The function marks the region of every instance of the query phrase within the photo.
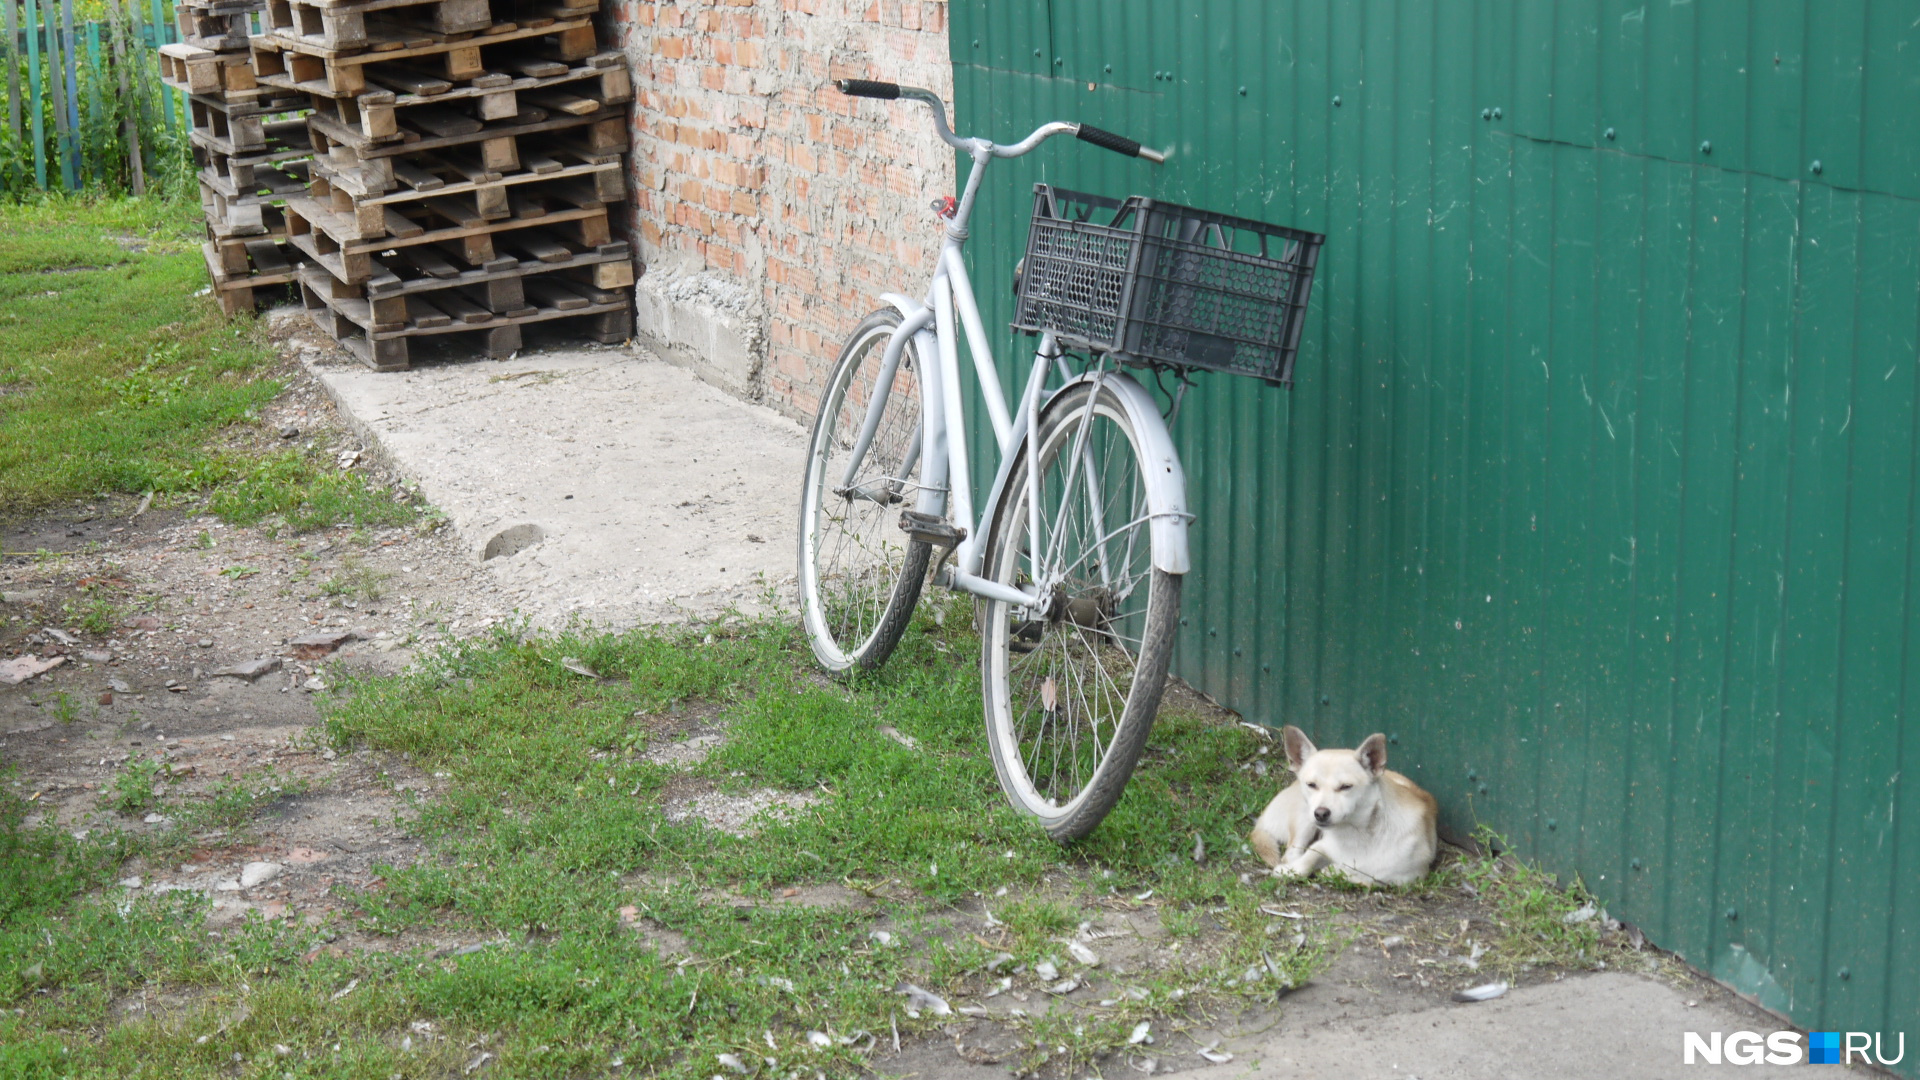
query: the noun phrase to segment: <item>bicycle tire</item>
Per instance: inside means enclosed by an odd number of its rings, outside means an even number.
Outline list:
[[[1017,610],[1006,601],[983,601],[981,676],[988,740],[997,777],[1009,801],[1062,843],[1091,833],[1118,801],[1148,737],[1163,691],[1177,625],[1182,577],[1154,568],[1144,481],[1147,460],[1119,395],[1109,387],[1083,383],[1069,387],[1048,404],[1038,423],[1037,440],[1042,512],[1054,514],[1041,533],[1060,553],[1043,552],[1037,567],[1028,541],[1027,453],[1024,441],[990,531],[983,575],[1008,586],[1037,581],[1050,598],[1045,611]],[[1077,479],[1071,459],[1083,460]]]
[[[868,398],[859,389],[876,384],[885,347],[901,317],[891,308],[868,315],[849,337],[827,381],[809,443],[797,547],[799,592],[804,626],[818,663],[834,674],[875,669],[891,654],[908,625],[925,577],[931,545],[909,539],[898,527],[900,509],[912,507],[918,488],[918,426],[922,418],[918,355],[907,341],[879,425],[857,479],[840,489],[844,464],[865,419]]]

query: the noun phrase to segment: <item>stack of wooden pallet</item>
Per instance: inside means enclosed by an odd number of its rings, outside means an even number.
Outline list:
[[[251,40],[253,75],[269,91],[300,95],[312,109],[305,132],[313,153],[305,191],[286,198],[287,236],[307,264],[296,273],[310,313],[337,339],[378,370],[406,368],[411,340],[426,336],[503,356],[521,347],[523,326],[562,319],[565,329],[602,341],[622,341],[630,334],[632,265],[612,209],[622,205],[631,83],[623,56],[599,52],[592,22],[594,0],[267,0],[264,32]]]
[[[287,224],[277,205],[288,195],[304,190],[307,178],[305,159],[312,153],[303,114],[309,108],[304,96],[258,83],[250,63],[250,22],[265,0],[185,0],[175,9],[181,42],[161,47],[162,77],[187,97],[191,116],[191,141],[210,240],[202,247],[221,306],[229,315],[254,309],[258,289],[281,290],[296,277],[286,252]]]

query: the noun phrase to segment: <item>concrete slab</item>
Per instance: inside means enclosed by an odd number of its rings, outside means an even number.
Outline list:
[[[796,423],[767,409],[741,402],[640,347],[547,351],[504,361],[475,360],[380,374],[310,349],[301,356],[355,428],[446,513],[468,548],[534,623],[553,627],[577,615],[608,628],[762,610],[769,591],[789,597],[805,434]]]
[[[1550,1077],[1560,1080],[1662,1080],[1716,1067],[1682,1064],[1683,1032],[1754,1031],[1764,1035],[1787,1025],[1727,994],[1714,994],[1711,999],[1689,998],[1668,983],[1647,976],[1606,972],[1517,987],[1500,999],[1472,1004],[1443,1003],[1404,1011],[1384,1011],[1377,1002],[1341,997],[1337,985],[1311,986],[1287,999],[1275,1029],[1260,1039],[1232,1046],[1238,1060],[1217,1071],[1222,1075],[1273,1080],[1340,1076],[1344,1080],[1515,1080]]]

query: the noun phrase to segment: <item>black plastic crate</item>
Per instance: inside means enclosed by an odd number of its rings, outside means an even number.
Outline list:
[[[1029,244],[1023,264],[1014,329],[1053,333],[1067,345],[1110,354],[1124,362],[1154,363],[1243,374],[1291,385],[1294,359],[1323,235],[1133,196],[1123,201],[1036,184]]]

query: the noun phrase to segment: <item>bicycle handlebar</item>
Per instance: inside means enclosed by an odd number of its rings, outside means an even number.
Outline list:
[[[1080,140],[1122,155],[1141,158],[1156,163],[1164,163],[1166,156],[1164,152],[1144,147],[1136,141],[1089,125],[1058,122],[1042,126],[1026,139],[1010,147],[998,147],[980,141],[977,147],[969,144],[975,142],[952,135],[946,124],[944,107],[937,96],[927,91],[890,82],[855,79],[835,80],[835,86],[845,95],[895,101],[903,97],[925,102],[934,108],[936,123],[943,140],[959,148],[982,152],[979,148],[991,148],[995,156],[1020,156],[1051,135],[1072,130]]]
[[[900,87],[898,83],[852,79],[836,80],[836,86],[844,95],[892,100],[900,97]]]

